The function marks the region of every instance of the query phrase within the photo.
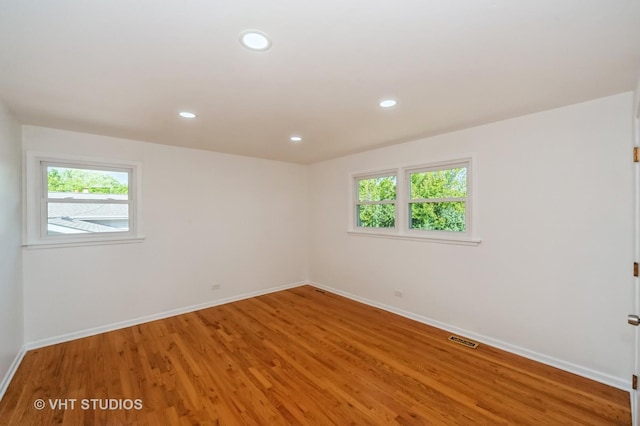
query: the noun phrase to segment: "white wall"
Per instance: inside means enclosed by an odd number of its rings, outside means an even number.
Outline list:
[[[23,149],[28,150],[137,161],[142,162],[143,186],[143,226],[146,239],[143,243],[68,248],[24,249],[25,341],[32,342],[225,298],[237,296],[303,281],[307,278],[306,227],[307,185],[307,168],[298,165],[37,127],[25,126],[23,130]],[[212,284],[221,284],[222,288],[215,292],[210,289]]]
[[[633,328],[626,325],[626,314],[633,311],[631,266],[633,261],[632,121],[632,93],[628,93],[318,163],[310,167],[310,187],[312,214],[310,233],[310,279],[319,284],[432,320],[533,353],[558,360],[565,367],[574,364],[580,372],[592,370],[593,376],[614,383],[629,383],[632,372]],[[477,154],[478,234],[483,243],[475,247],[353,236],[346,233],[349,217],[349,172],[423,163],[470,153]],[[394,297],[394,288],[404,291],[404,298]]]
[[[12,365],[23,345],[22,259],[21,238],[21,166],[20,143],[20,127],[13,119],[3,104],[0,102],[0,398],[3,394],[2,389],[6,384]]]

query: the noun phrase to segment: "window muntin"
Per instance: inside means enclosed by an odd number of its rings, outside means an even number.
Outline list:
[[[131,179],[131,169],[87,167],[72,165],[42,162],[43,177],[45,181],[43,187],[47,191],[44,199],[46,219],[46,236],[57,236],[71,234],[75,235],[93,233],[113,233],[130,231],[130,217],[131,205],[129,195],[129,190]]]
[[[356,177],[356,183],[357,199],[355,206],[356,226],[359,228],[395,228],[396,224],[396,207],[397,185],[397,178],[395,174],[383,174],[375,176]]]
[[[463,233],[467,233],[468,223],[467,207],[468,199],[468,168],[466,164],[449,165],[419,170],[407,171],[410,196],[408,206],[408,228],[429,231],[439,231]]]

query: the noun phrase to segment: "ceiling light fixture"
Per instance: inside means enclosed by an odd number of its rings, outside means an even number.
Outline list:
[[[178,113],[181,117],[191,119],[196,118],[196,114],[190,112],[184,111],[182,111]]]
[[[290,138],[290,142],[291,141],[295,143],[302,141],[302,137],[298,136],[291,136]]]
[[[397,103],[397,101],[393,99],[384,99],[386,100],[382,100],[379,104],[380,107],[385,108],[389,108],[395,106]]]
[[[241,43],[246,47],[252,50],[263,51],[269,49],[271,46],[271,42],[266,34],[262,32],[255,30],[247,30],[241,34],[240,39]]]

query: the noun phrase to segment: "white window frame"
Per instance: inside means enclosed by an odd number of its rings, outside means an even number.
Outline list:
[[[404,169],[406,199],[407,223],[407,232],[411,234],[433,238],[462,239],[471,239],[473,224],[471,220],[471,213],[473,208],[471,198],[473,192],[471,175],[472,171],[471,166],[471,161],[468,159],[457,162],[442,162],[408,168]],[[411,213],[410,204],[417,203],[451,202],[453,201],[460,201],[465,202],[465,232],[414,229],[410,227]],[[466,183],[467,193],[466,197],[453,198],[451,197],[439,199],[415,199],[411,198],[411,174],[421,173],[454,169],[456,168],[467,168]]]
[[[31,248],[43,248],[136,242],[143,240],[140,223],[141,213],[141,164],[137,162],[114,160],[35,152],[30,151],[26,153],[24,186],[25,198],[25,212],[24,245]],[[48,196],[48,181],[47,170],[49,166],[72,168],[124,172],[128,174],[129,185],[128,194],[128,200],[100,200],[99,204],[127,204],[129,208],[129,227],[128,231],[104,233],[92,233],[57,235],[48,235],[47,204],[51,201]],[[55,202],[66,202],[81,203],[86,202],[81,200],[55,200]]]
[[[390,169],[358,172],[349,174],[350,211],[347,231],[350,235],[388,238],[440,243],[478,246],[481,241],[477,236],[477,180],[476,176],[477,162],[475,155],[464,156],[415,165],[403,165]],[[411,187],[410,174],[439,170],[444,170],[459,167],[467,167],[467,195],[463,201],[465,201],[465,232],[423,230],[410,228],[410,217]],[[389,176],[396,175],[395,228],[365,228],[356,226],[357,222],[358,180],[370,177]],[[444,201],[457,201],[450,199],[437,200],[432,199],[427,202]]]
[[[398,196],[399,190],[398,181],[399,177],[398,172],[395,168],[390,170],[384,170],[373,173],[366,173],[353,175],[351,188],[353,188],[352,199],[352,213],[353,211],[352,221],[353,227],[360,232],[367,233],[385,233],[396,232],[398,229],[398,222],[399,218],[398,211]],[[382,177],[392,177],[392,176],[396,178],[396,198],[393,200],[388,200],[372,202],[360,202],[359,197],[359,186],[358,182],[361,180],[372,179]],[[394,211],[394,227],[365,227],[357,226],[358,220],[358,205],[381,205],[383,204],[392,204],[395,206]]]

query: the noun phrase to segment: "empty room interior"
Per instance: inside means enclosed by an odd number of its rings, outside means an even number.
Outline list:
[[[479,424],[584,425],[637,424],[640,314],[637,264],[640,260],[640,130],[640,2],[636,0],[490,0],[374,2],[356,1],[141,1],[0,0],[0,425],[163,425],[286,425]]]

